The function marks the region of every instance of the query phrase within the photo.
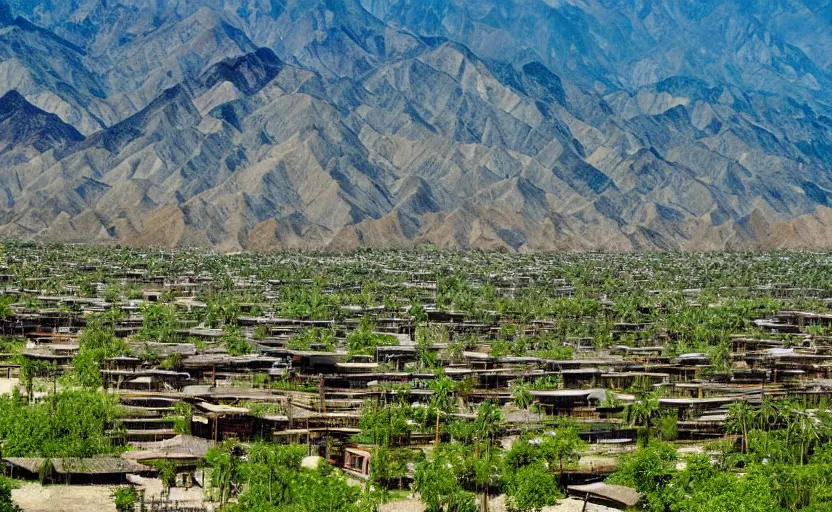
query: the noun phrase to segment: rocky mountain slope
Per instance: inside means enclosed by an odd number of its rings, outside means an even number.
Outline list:
[[[532,250],[703,250],[790,247],[828,248],[832,213],[832,108],[827,93],[832,83],[831,1],[656,0],[163,0],[149,5],[141,0],[0,1],[0,133],[0,236],[69,242],[87,241],[239,249],[394,247],[430,242],[444,247]]]

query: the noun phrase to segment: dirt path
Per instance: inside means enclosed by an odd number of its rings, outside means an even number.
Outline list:
[[[169,490],[169,495],[163,499],[163,485],[161,480],[157,478],[146,478],[135,475],[129,475],[128,481],[144,491],[146,500],[166,500],[191,504],[198,507],[203,505],[204,501],[203,489],[199,487],[193,487],[189,489],[182,487],[174,487]]]
[[[11,393],[13,389],[17,386],[19,382],[18,379],[10,379],[0,378],[0,395],[3,395]]]
[[[112,490],[111,486],[65,486],[61,485],[45,486],[38,484],[24,484],[21,488],[12,490],[12,499],[26,512],[82,512],[86,511],[103,512],[117,512],[111,496]]]
[[[406,499],[404,500],[396,500],[381,506],[380,508],[380,512],[424,512],[426,506],[419,501],[414,499]]]
[[[583,505],[583,500],[569,498],[560,501],[555,507],[545,507],[542,512],[581,512]],[[612,508],[591,504],[587,504],[586,512],[620,512],[617,510]]]

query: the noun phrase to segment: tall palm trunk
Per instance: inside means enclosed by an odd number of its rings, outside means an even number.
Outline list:
[[[743,453],[747,454],[748,452],[748,427],[744,423],[743,428]]]
[[[488,462],[489,466],[487,467],[488,473],[486,476],[486,480],[484,484],[482,500],[482,512],[488,512],[489,506],[489,494],[490,472],[491,450],[491,445],[493,441],[490,438],[486,447],[486,459]]]

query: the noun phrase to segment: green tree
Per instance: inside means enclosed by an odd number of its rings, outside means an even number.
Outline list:
[[[234,457],[229,453],[230,459],[223,454],[209,453],[217,468],[224,468],[222,473],[230,475],[231,487],[238,490],[237,503],[228,507],[232,512],[259,511],[350,512],[369,512],[373,506],[372,497],[362,492],[360,488],[349,485],[344,475],[325,461],[315,469],[303,469],[300,465],[307,448],[300,446],[287,446],[262,443],[253,443],[245,458],[233,463]],[[229,463],[235,464],[236,468],[229,469]]]
[[[136,503],[138,499],[138,495],[136,491],[133,487],[120,487],[113,491],[112,496],[117,512],[134,512]]]
[[[449,461],[443,453],[435,452],[434,458],[417,464],[414,482],[414,488],[419,494],[422,500],[426,505],[426,512],[477,512],[473,494],[462,489]]]
[[[153,462],[152,464],[158,471],[159,478],[162,483],[164,492],[168,494],[170,488],[174,487],[177,473],[177,466],[175,462],[168,459],[162,459]]]
[[[488,452],[492,450],[502,429],[503,415],[498,405],[489,400],[481,403],[477,411],[477,417],[475,423],[477,437],[485,446]]]
[[[678,414],[675,410],[671,410],[660,415],[658,421],[658,428],[659,436],[661,441],[675,441],[678,437]]]
[[[421,451],[417,451],[406,448],[399,449],[377,448],[372,452],[371,475],[371,480],[376,487],[385,490],[394,485],[401,489],[409,471],[409,464],[423,455]]]
[[[721,375],[730,374],[732,362],[731,359],[731,350],[730,345],[726,340],[713,346],[709,349],[707,354],[710,362],[710,366],[708,369],[713,375]]]
[[[53,362],[29,358],[22,354],[14,357],[14,361],[20,366],[20,377],[23,382],[27,392],[27,398],[30,403],[34,400],[34,382],[36,378],[52,373],[56,372],[56,366]]]
[[[96,389],[102,386],[102,379],[101,370],[106,359],[126,354],[128,350],[126,345],[123,341],[116,338],[112,327],[106,318],[101,314],[87,318],[87,324],[79,338],[79,351],[73,362],[73,373],[78,382],[84,387],[90,389]]]
[[[96,391],[65,391],[48,396],[42,403],[26,405],[12,396],[0,397],[0,437],[3,441],[3,455],[9,457],[88,457],[100,454],[117,453],[120,447],[114,445],[108,431],[109,425],[118,424],[121,412],[115,397]]]
[[[448,412],[453,408],[452,395],[456,387],[454,381],[442,373],[429,383],[432,394],[430,401],[430,410],[435,416],[435,446],[438,446],[440,441],[440,420],[442,415]]]
[[[553,477],[543,463],[539,462],[518,469],[510,478],[507,491],[508,498],[507,503],[508,512],[539,512],[543,507],[555,505],[558,498],[562,497]]]
[[[659,408],[658,396],[652,392],[641,392],[636,401],[627,406],[625,421],[631,425],[638,427],[639,438],[642,445],[646,446],[649,442],[655,418],[658,414]]]
[[[549,465],[550,468],[557,467],[559,472],[561,482],[564,482],[564,472],[567,466],[575,464],[579,461],[581,452],[586,448],[586,443],[580,438],[579,431],[576,425],[567,423],[561,426],[554,431],[554,435],[545,437],[541,443],[540,448]]]
[[[815,415],[809,411],[800,411],[796,416],[794,421],[786,427],[794,432],[792,436],[796,442],[798,449],[800,465],[803,465],[813,446],[820,441],[820,425]]]
[[[644,495],[645,508],[652,511],[665,511],[668,499],[665,493],[666,487],[674,475],[675,467],[677,459],[675,446],[657,442],[640,448],[631,454],[622,457],[620,461],[619,470],[608,479],[610,483],[632,487]]]
[[[398,340],[393,336],[374,332],[376,325],[367,317],[363,317],[356,329],[347,336],[347,342],[348,350],[350,355],[374,355],[375,351],[378,346],[389,346],[398,344]]]
[[[427,314],[424,308],[420,303],[417,302],[412,304],[409,313],[413,319],[416,324],[418,325],[427,321]]]
[[[493,449],[502,430],[503,415],[498,405],[491,401],[485,401],[479,406],[475,423],[476,438],[485,446],[485,455],[480,459],[481,463],[477,479],[483,489],[482,502],[482,512],[488,512],[488,496],[497,470],[493,461]]]
[[[207,465],[211,468],[211,475],[210,480],[212,488],[217,494],[214,498],[219,498],[219,502],[221,506],[227,502],[234,484],[239,481],[239,476],[238,467],[239,459],[231,452],[235,449],[235,445],[231,443],[225,443],[221,445],[211,449],[207,452],[205,460]]]
[[[223,328],[225,332],[221,338],[228,354],[237,356],[249,354],[255,349],[252,345],[245,337],[239,328],[227,325]]]
[[[263,325],[259,325],[255,327],[253,337],[254,339],[260,341],[264,340],[268,335],[269,331],[267,326]]]
[[[0,512],[19,512],[20,508],[12,501],[12,485],[11,481],[0,474]]]
[[[216,296],[207,302],[205,317],[205,322],[209,327],[216,328],[227,326],[237,326],[240,313],[240,308],[239,299],[229,293],[221,293]]]
[[[179,327],[179,322],[174,305],[170,305],[154,303],[148,303],[141,306],[142,319],[142,327],[138,334],[139,337],[146,340],[165,343],[172,343],[176,341],[176,331]]]
[[[516,381],[512,383],[511,390],[513,403],[518,407],[525,410],[529,409],[534,401],[534,398],[531,392],[531,386],[525,382],[521,381]]]
[[[286,347],[292,350],[308,351],[312,349],[313,345],[321,345],[325,350],[330,352],[335,350],[335,333],[332,329],[322,328],[311,328],[305,330],[291,338]]]
[[[262,443],[255,443],[250,449],[247,461],[241,462],[239,470],[239,477],[241,482],[245,482],[247,486],[244,495],[239,498],[241,506],[253,508],[259,504],[274,505],[292,501],[292,478],[294,473],[300,470],[300,465],[305,452],[304,448],[300,446],[275,446]]]
[[[14,311],[11,306],[11,302],[12,297],[8,296],[4,296],[0,302],[0,319],[6,320],[10,318],[14,315]]]
[[[410,420],[412,410],[407,403],[401,402],[380,407],[377,401],[368,401],[364,405],[359,423],[364,438],[371,443],[381,447],[388,447],[392,445],[401,444],[413,429]]]
[[[726,427],[729,432],[735,432],[742,435],[742,439],[743,453],[748,453],[748,434],[754,423],[756,414],[754,408],[744,401],[739,401],[729,405]]]

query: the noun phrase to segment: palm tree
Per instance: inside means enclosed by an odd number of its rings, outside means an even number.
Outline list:
[[[482,510],[488,512],[488,498],[492,477],[494,473],[491,462],[492,458],[492,450],[498,436],[502,429],[503,415],[498,405],[491,401],[486,401],[479,405],[477,419],[475,425],[478,439],[485,444],[486,452],[483,462],[484,464],[483,472],[480,476],[480,481],[483,485]]]
[[[224,445],[210,449],[206,457],[206,461],[212,469],[211,482],[212,486],[219,495],[220,506],[225,504],[234,485],[234,481],[237,471],[236,459],[232,452],[232,445]]]
[[[469,410],[468,409],[468,401],[474,390],[474,382],[471,377],[467,377],[460,381],[455,384],[455,392],[465,411]]]
[[[486,443],[486,447],[490,450],[493,446],[498,435],[502,429],[503,414],[498,405],[489,400],[484,402],[479,406],[475,425],[478,438]]]
[[[644,441],[644,446],[649,445],[650,432],[653,424],[653,420],[660,408],[657,394],[652,392],[643,392],[635,402],[627,406],[626,411],[625,421],[631,425],[639,428],[639,435]]]
[[[433,393],[430,402],[430,408],[436,416],[435,425],[435,445],[438,446],[440,441],[440,418],[442,414],[450,410],[452,405],[450,402],[450,398],[456,387],[454,381],[442,373],[437,378],[430,382],[429,386]]]
[[[780,414],[774,399],[770,397],[764,397],[761,406],[757,409],[756,422],[761,429],[768,431],[778,422]]]
[[[586,448],[586,444],[580,437],[578,427],[573,423],[567,422],[557,428],[553,437],[546,438],[540,448],[546,453],[547,462],[552,469],[556,464],[559,469],[559,482],[562,487],[564,483],[565,465],[579,462],[581,451]]]
[[[2,320],[3,328],[3,335],[7,334],[6,333],[6,321],[14,315],[14,311],[11,307],[8,299],[0,301],[0,320]]]
[[[738,432],[742,435],[743,443],[743,453],[748,453],[748,431],[753,425],[756,413],[754,408],[744,401],[739,401],[734,403],[729,406],[728,417],[726,424],[726,428],[730,431]]]
[[[512,397],[514,405],[521,409],[528,410],[534,401],[534,397],[531,393],[531,386],[527,383],[523,381],[515,381],[512,385]]]
[[[786,438],[785,437],[786,446],[791,446],[792,440],[793,442],[792,436],[794,432],[794,428],[792,427],[796,421],[799,408],[793,400],[789,399],[790,400],[784,400],[780,408],[780,419],[785,426]]]
[[[788,428],[793,429],[794,435],[798,442],[800,461],[800,465],[804,464],[806,456],[809,452],[813,443],[819,441],[820,435],[818,420],[808,411],[803,410],[797,413],[795,420]]]

